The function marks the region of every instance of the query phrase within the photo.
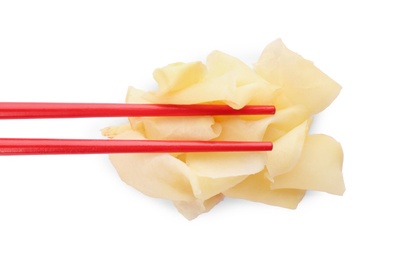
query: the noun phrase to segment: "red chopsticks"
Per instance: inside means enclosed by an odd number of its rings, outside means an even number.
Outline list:
[[[269,151],[273,149],[273,144],[269,142],[212,141],[163,140],[128,140],[74,139],[50,139],[16,138],[0,138],[0,155],[31,155],[54,154],[91,154],[114,153],[167,153],[190,152],[234,152],[257,151]],[[0,102],[0,119],[22,119],[45,118],[65,118],[130,116],[134,117],[157,116],[196,116],[219,115],[253,115],[264,114],[271,115],[275,113],[275,106],[246,106],[238,111],[226,105],[184,105],[162,104],[135,104],[79,103],[46,103]]]
[[[99,103],[42,103],[20,102],[0,102],[0,119],[18,119],[41,118],[71,118],[94,117],[132,117],[163,116],[197,116],[220,115],[260,115],[264,114],[271,115],[275,113],[275,106],[245,106],[244,108],[236,110],[226,105],[195,105],[159,104],[121,104]]]

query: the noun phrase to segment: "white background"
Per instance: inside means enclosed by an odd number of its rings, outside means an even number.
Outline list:
[[[332,105],[316,118],[312,132],[329,134],[341,142],[345,153],[344,174],[347,190],[343,197],[314,192],[309,192],[296,210],[289,210],[241,200],[227,199],[211,211],[190,222],[181,216],[170,202],[146,197],[121,182],[106,155],[29,156],[0,157],[0,259],[265,259],[392,259],[393,223],[392,154],[392,113],[392,9],[388,1],[200,1],[8,1],[0,0],[0,101],[103,102],[123,102],[129,85],[146,89],[155,87],[152,75],[154,69],[173,62],[203,60],[213,50],[218,49],[252,64],[267,44],[280,37],[288,47],[314,63],[343,86],[342,92]],[[59,120],[0,120],[0,137],[101,138],[99,128],[126,122],[125,119],[65,119]]]

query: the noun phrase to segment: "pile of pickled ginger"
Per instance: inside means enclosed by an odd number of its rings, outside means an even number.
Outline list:
[[[122,180],[136,189],[149,196],[171,200],[180,213],[188,219],[192,219],[210,210],[226,197],[239,198],[287,208],[295,209],[308,190],[320,191],[342,196],[345,190],[342,172],[343,152],[340,144],[328,135],[307,133],[313,116],[326,108],[339,94],[341,86],[321,71],[312,63],[289,49],[278,39],[267,46],[255,64],[251,67],[234,57],[219,51],[214,51],[207,57],[206,62],[174,63],[155,70],[153,74],[158,86],[156,90],[146,92],[133,87],[129,88],[126,99],[126,103],[205,104],[226,104],[236,109],[249,105],[275,105],[276,115],[246,116],[157,117],[129,118],[129,123],[125,125],[107,127],[101,131],[107,137],[117,139],[204,140],[227,141],[273,141],[273,151],[263,152],[184,153],[134,154],[110,154],[110,159]]]

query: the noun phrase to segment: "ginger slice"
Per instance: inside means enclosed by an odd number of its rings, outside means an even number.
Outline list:
[[[224,199],[224,197],[222,194],[218,194],[207,200],[204,200],[196,199],[192,201],[175,201],[173,202],[175,206],[181,214],[189,220],[195,219],[197,217],[201,214],[209,211],[216,205]]]
[[[293,189],[279,189],[273,190],[270,188],[271,182],[265,177],[266,171],[262,171],[256,174],[248,176],[245,180],[232,188],[227,190],[222,193],[226,196],[234,198],[239,198],[257,202],[261,202],[270,205],[278,206],[293,209],[295,209],[300,201],[301,201],[305,193],[305,190]]]
[[[273,143],[274,149],[267,154],[267,168],[270,178],[274,178],[277,176],[288,172],[294,168],[298,162],[298,161],[301,156],[304,143],[308,130],[311,120],[306,120],[301,124],[293,129]]]
[[[194,62],[186,63],[180,62],[168,65],[162,68],[157,69],[153,72],[153,76],[157,83],[160,89],[158,93],[160,94],[164,94],[184,89],[201,81],[204,79],[206,73],[206,69],[205,65],[201,62]]]
[[[302,189],[322,191],[337,195],[341,195],[344,193],[345,189],[342,172],[343,152],[340,144],[330,136],[319,134],[314,135],[310,135],[306,138],[302,154],[297,165],[288,173],[275,177],[274,181],[271,185],[271,189],[278,189],[287,188]]]
[[[271,83],[281,87],[280,91],[294,104],[301,104],[305,105],[312,115],[320,112],[330,105],[337,96],[341,90],[341,86],[316,67],[312,62],[305,59],[298,54],[288,49],[279,38],[267,46],[262,53],[258,61],[254,66],[259,75]]]

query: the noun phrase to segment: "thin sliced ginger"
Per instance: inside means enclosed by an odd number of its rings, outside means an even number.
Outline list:
[[[150,154],[110,154],[110,159],[123,181],[149,196],[171,200],[180,213],[190,220],[210,210],[226,197],[240,198],[286,208],[295,209],[307,190],[321,191],[341,196],[345,190],[342,173],[343,153],[340,144],[328,135],[308,135],[308,130],[312,121],[312,116],[324,110],[339,94],[341,87],[307,60],[290,50],[278,39],[267,46],[252,68],[236,58],[218,51],[212,52],[207,58],[207,62],[175,63],[155,70],[153,75],[158,85],[158,90],[147,92],[131,87],[127,94],[126,103],[157,103],[196,104],[200,103],[225,104],[237,109],[247,105],[270,104],[276,106],[277,112],[274,116],[221,116],[158,118],[129,118],[129,124],[104,128],[101,133],[110,138],[121,139],[231,140],[246,141],[272,141],[274,149],[270,152]]]

